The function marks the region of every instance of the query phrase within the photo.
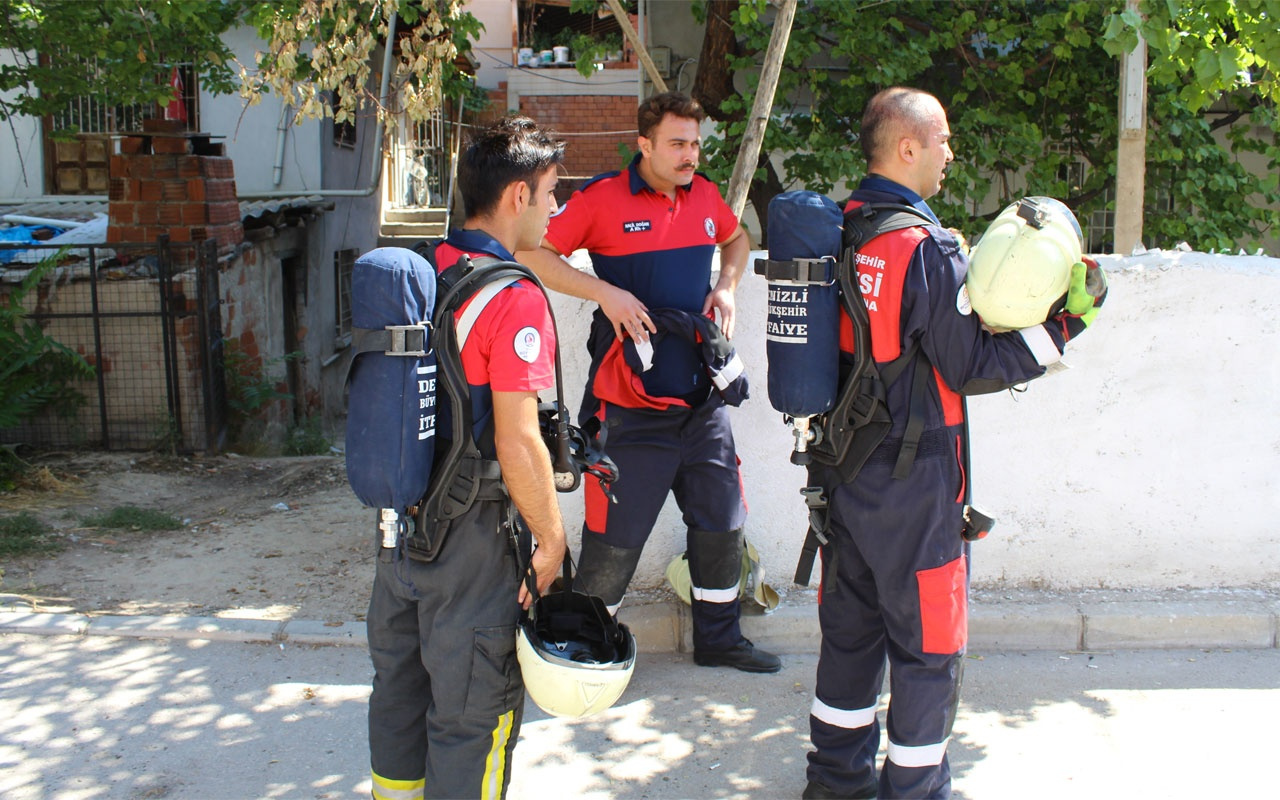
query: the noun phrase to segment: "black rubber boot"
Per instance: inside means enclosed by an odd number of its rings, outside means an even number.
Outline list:
[[[642,548],[620,548],[604,543],[599,535],[584,529],[582,540],[582,548],[578,562],[578,572],[574,581],[574,590],[598,597],[610,608],[615,608],[620,604],[641,557]]]
[[[779,657],[766,651],[756,648],[750,640],[742,638],[736,646],[726,650],[709,651],[695,649],[694,659],[696,664],[709,667],[728,666],[745,672],[758,673],[775,673],[781,670],[781,661]]]
[[[692,592],[711,592],[714,601],[690,596],[695,663],[701,666],[729,666],[746,672],[773,673],[781,670],[781,661],[777,656],[757,648],[741,634],[739,619],[741,606],[739,598],[744,543],[741,529],[724,532],[714,532],[691,528],[689,532],[689,557]]]

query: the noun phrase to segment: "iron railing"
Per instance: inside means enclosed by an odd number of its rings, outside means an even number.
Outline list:
[[[388,206],[397,209],[442,208],[446,206],[449,183],[449,134],[442,112],[437,108],[428,120],[421,122],[404,121],[397,131],[387,156],[388,172]]]

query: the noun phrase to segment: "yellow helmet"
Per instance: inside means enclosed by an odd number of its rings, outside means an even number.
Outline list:
[[[558,717],[581,718],[603,711],[614,704],[628,685],[635,663],[636,643],[628,628],[614,619],[600,598],[567,590],[542,595],[534,603],[517,630],[516,652],[527,694],[543,711]]]
[[[1081,260],[1083,248],[1081,229],[1073,213],[1062,202],[1046,197],[1027,197],[1008,206],[992,222],[970,253],[966,287],[971,307],[988,327],[998,330],[1020,329],[1040,324],[1063,307],[1072,266]]]

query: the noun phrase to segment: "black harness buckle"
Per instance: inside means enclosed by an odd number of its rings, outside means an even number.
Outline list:
[[[830,255],[819,258],[798,258],[784,261],[759,258],[755,259],[754,272],[765,277],[768,282],[784,282],[831,285],[838,279],[838,260]]]
[[[389,334],[389,342],[384,354],[390,356],[423,357],[428,353],[430,323],[420,323],[415,325],[389,325],[384,328]]]

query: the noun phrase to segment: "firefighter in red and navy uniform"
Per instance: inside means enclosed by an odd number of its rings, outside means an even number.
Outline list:
[[[588,345],[593,359],[583,404],[582,421],[595,416],[605,428],[605,449],[618,466],[620,479],[613,484],[614,504],[595,485],[586,484],[586,513],[579,567],[579,583],[616,612],[668,492],[673,493],[684,516],[692,585],[695,662],[705,666],[730,666],[749,672],[777,672],[782,662],[742,637],[739,625],[739,580],[746,511],[737,456],[725,401],[713,387],[699,345],[676,334],[649,338],[660,330],[649,312],[661,309],[717,317],[725,337],[733,336],[734,293],[745,268],[750,246],[748,237],[712,182],[697,173],[703,109],[687,95],[671,92],[652,96],[638,110],[638,154],[626,170],[597,177],[583,186],[552,219],[540,252],[520,255],[550,288],[598,302]],[[653,345],[652,367],[637,376],[618,355],[624,338]],[[587,248],[595,275],[577,271],[558,256]],[[715,287],[711,286],[711,268],[716,246],[721,247],[721,267]]]
[[[888,388],[888,406],[895,426],[854,479],[844,483],[832,469],[820,480],[829,496],[829,543],[821,548],[823,568],[819,612],[822,641],[810,719],[811,743],[804,798],[949,797],[951,784],[946,749],[956,712],[966,643],[969,548],[962,535],[967,476],[965,396],[996,391],[1036,378],[1060,358],[1067,339],[1084,328],[1078,319],[1057,318],[1028,329],[997,334],[987,332],[969,306],[965,283],[968,261],[958,236],[940,226],[925,200],[938,192],[952,154],[946,113],[936,98],[922,91],[898,87],[882,91],[870,101],[862,121],[861,140],[870,168],[845,210],[866,203],[906,203],[924,212],[936,222],[882,234],[863,246],[857,256],[858,284],[869,312],[873,358],[881,365],[909,351],[928,363],[920,373],[910,363]],[[912,465],[904,478],[893,477],[910,416],[914,374],[927,378],[915,414],[924,425]],[[881,734],[876,712],[887,659],[890,672],[887,757],[877,776],[876,759]],[[853,327],[842,311],[841,351],[853,352]]]
[[[558,573],[564,552],[564,535],[547,451],[539,429],[537,392],[554,387],[555,330],[543,291],[525,279],[501,289],[477,317],[461,353],[473,414],[474,434],[482,458],[499,462],[503,489],[483,493],[466,513],[452,521],[447,543],[433,562],[416,561],[406,555],[403,543],[380,554],[367,618],[369,647],[375,671],[368,716],[373,797],[383,800],[505,796],[524,704],[524,689],[516,657],[516,629],[522,610],[532,601],[504,520],[512,502],[538,544],[530,560],[539,592],[546,591]],[[460,160],[459,179],[468,221],[436,248],[436,266],[443,272],[464,254],[514,260],[512,252],[538,246],[556,202],[553,193],[564,148],[526,118],[512,117],[497,123],[476,135]]]

